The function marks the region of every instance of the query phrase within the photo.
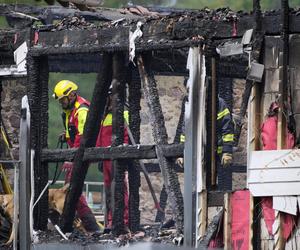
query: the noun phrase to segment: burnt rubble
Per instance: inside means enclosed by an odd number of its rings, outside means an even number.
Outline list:
[[[51,31],[59,31],[65,29],[71,30],[86,29],[91,29],[96,27],[95,24],[87,22],[85,19],[86,18],[74,16],[72,17],[67,17],[63,19],[58,23],[55,26]]]
[[[137,243],[162,243],[165,245],[172,245],[177,244],[176,239],[175,228],[161,229],[159,224],[155,224],[151,225],[142,225],[139,231],[134,234],[130,233],[121,235],[117,237],[110,233],[106,234],[98,233],[90,234],[86,234],[81,231],[75,228],[74,231],[68,235],[68,240],[63,239],[61,235],[51,226],[45,231],[39,231],[35,233],[34,239],[33,246],[37,246],[45,244],[58,244],[58,247],[63,247],[63,245],[90,246],[88,245],[103,245],[106,247],[114,247],[116,248],[126,246],[133,245]],[[2,245],[0,249],[7,250],[11,250],[13,245]]]

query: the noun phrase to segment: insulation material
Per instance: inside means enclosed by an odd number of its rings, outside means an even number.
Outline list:
[[[268,231],[270,235],[273,235],[272,228],[273,225],[275,220],[275,211],[273,208],[273,201],[272,197],[263,197],[261,201],[261,205],[262,207],[264,220],[266,224]],[[284,237],[286,241],[289,237],[292,231],[295,224],[294,216],[284,213],[282,213],[283,219],[282,223],[283,233],[283,237]]]
[[[249,221],[250,215],[250,192],[247,190],[243,190],[241,191],[237,191],[233,193],[231,197],[232,219],[231,235],[232,239],[232,245],[233,249],[246,250],[248,250],[250,246],[249,245],[249,239],[250,219]]]
[[[261,134],[263,145],[263,150],[276,150],[277,148],[277,129],[278,117],[276,116],[271,116],[273,117],[268,117],[263,124],[261,128]],[[287,131],[287,135],[285,144],[286,146],[285,148],[289,149],[293,147],[295,142],[294,137],[292,134]]]

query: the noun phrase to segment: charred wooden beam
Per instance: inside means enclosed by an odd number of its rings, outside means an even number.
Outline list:
[[[141,83],[138,71],[135,67],[130,67],[129,75],[128,79],[129,89],[129,127],[132,133],[134,139],[137,144],[141,143],[140,142],[140,128],[141,120],[140,113],[141,107],[140,103],[141,97]],[[128,169],[129,191],[129,227],[132,232],[137,232],[140,228],[140,214],[139,205],[140,201],[139,192],[139,188],[141,184],[140,171],[140,167],[138,161],[131,161]],[[132,144],[132,142],[129,143]]]
[[[33,58],[29,56],[27,59],[28,71],[28,82],[27,89],[31,114],[31,147],[35,152],[34,162],[35,188],[35,200],[36,200],[48,182],[48,170],[46,162],[41,162],[41,155],[42,149],[47,147],[48,117],[48,70],[47,57]],[[44,230],[47,228],[48,218],[48,193],[46,192],[41,198],[35,207],[33,217],[34,215],[34,228],[37,230]]]
[[[35,46],[31,48],[31,52],[32,56],[51,55],[56,55],[77,54],[94,53],[103,52],[107,52],[109,53],[119,51],[128,51],[128,41],[120,40],[114,43],[108,42],[107,44],[103,44],[97,45],[97,44],[70,46],[62,47],[64,46],[54,46],[50,45],[40,46]],[[180,48],[196,46],[203,43],[199,41],[188,40],[182,41],[171,40],[166,43],[154,43],[151,45],[141,44],[136,47],[136,51],[139,52],[154,50],[164,50],[172,48],[175,49]]]
[[[135,146],[129,145],[125,146],[113,147],[108,147],[104,148],[100,147],[94,148],[87,148],[85,149],[83,161],[96,162],[96,161],[114,159],[156,159],[157,157],[155,145],[139,145]],[[41,160],[44,162],[55,162],[74,161],[75,156],[78,149],[72,148],[74,149],[43,149],[42,151]],[[162,153],[165,158],[183,157],[184,144],[171,144],[169,145],[161,145]]]
[[[86,147],[94,147],[96,142],[97,136],[99,132],[100,122],[103,117],[106,100],[109,87],[111,80],[111,55],[105,53],[103,56],[103,63],[97,78],[89,111],[83,135],[80,142],[80,145],[76,153],[74,160],[74,165],[73,172],[70,183],[70,188],[66,196],[62,218],[62,229],[64,232],[68,232],[72,231],[73,227],[72,226],[75,215],[75,208],[79,198],[82,193],[85,177],[89,166],[88,162],[84,161],[84,155]]]
[[[156,151],[159,163],[163,177],[164,185],[166,186],[167,192],[171,202],[174,215],[176,222],[177,232],[181,234],[183,231],[183,199],[178,178],[172,166],[174,164],[174,161],[167,160],[164,156],[162,152],[161,145],[167,144],[168,138],[163,115],[160,103],[156,84],[153,73],[151,70],[150,62],[151,58],[148,53],[148,56],[143,55],[139,55],[137,60],[140,75],[143,86],[144,95],[150,112],[152,131],[155,143],[157,144]]]
[[[122,145],[124,142],[124,119],[123,115],[124,111],[125,89],[125,56],[121,52],[113,54],[113,64],[112,97],[112,146],[116,147]],[[124,190],[125,169],[124,165],[125,161],[113,160],[113,179],[111,184],[112,204],[112,230],[113,234],[118,235],[124,233],[124,210],[125,206],[124,201],[124,196],[125,188]]]
[[[176,130],[176,133],[173,142],[176,143],[180,143],[180,138],[184,133],[184,122],[185,106],[187,99],[187,95],[182,99],[181,111],[178,123]],[[160,199],[159,203],[162,210],[165,210],[167,203],[168,194],[167,194],[165,186],[163,185],[160,195]],[[156,216],[155,221],[158,222],[164,221],[164,213],[163,213],[159,210],[158,209]]]
[[[203,19],[196,14],[187,17],[183,17],[179,15],[175,17],[171,16],[161,19],[149,20],[143,26],[143,37],[136,41],[136,51],[184,47],[199,43],[192,37],[202,37],[207,40],[208,39],[216,40],[221,39],[242,37],[245,31],[254,27],[256,22],[256,17],[248,15],[240,16],[236,22],[237,32],[236,36],[231,35],[235,26],[232,21],[224,20]],[[70,50],[80,49],[80,46],[89,45],[96,51],[109,51],[113,46],[115,50],[120,50],[127,51],[128,47],[128,30],[135,27],[135,23],[131,24],[119,27],[108,27],[108,25],[104,28],[96,30],[92,29],[82,30],[39,31],[39,40],[37,46],[43,46],[46,50],[40,48],[39,53],[47,53],[51,54],[60,53],[70,53]],[[280,11],[273,13],[266,13],[260,19],[261,27],[261,31],[266,34],[279,35],[281,31],[280,22]],[[290,13],[290,33],[300,33],[300,26],[295,24],[300,23],[300,16],[297,16],[296,13]],[[81,36],[76,35],[76,33],[81,33]],[[123,32],[127,29],[127,34]],[[66,52],[62,51],[66,48]],[[179,21],[180,17],[183,20]]]

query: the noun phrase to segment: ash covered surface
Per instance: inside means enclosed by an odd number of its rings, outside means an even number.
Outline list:
[[[174,245],[173,240],[176,239],[176,232],[175,228],[172,228],[160,230],[160,226],[156,224],[154,225],[145,225],[141,227],[141,231],[134,234],[130,233],[122,235],[116,237],[111,234],[96,233],[89,235],[85,234],[78,230],[74,229],[74,231],[68,236],[68,240],[63,239],[61,235],[55,230],[50,230],[38,232],[36,238],[34,245],[57,244],[76,245],[81,246],[98,245],[102,245],[106,247],[117,248],[146,242],[151,243],[161,243],[165,245]],[[1,246],[0,249],[3,250],[9,250],[13,249],[11,244],[8,246]]]
[[[119,26],[127,26],[132,24],[136,24],[137,20],[143,20],[144,23],[151,20],[156,20],[159,22],[168,22],[173,19],[174,22],[182,22],[185,20],[215,20],[227,22],[236,21],[241,17],[249,14],[249,13],[242,11],[235,12],[228,8],[219,8],[215,10],[213,9],[206,8],[199,10],[191,10],[179,9],[175,11],[170,10],[167,15],[163,13],[159,12],[150,11],[146,8],[140,6],[136,6],[138,7],[111,10],[110,16],[117,12],[118,16],[123,14],[123,18],[108,20],[104,21],[102,20],[95,23],[91,20],[87,21],[77,13],[76,15],[72,16],[65,17],[52,28],[52,31],[67,30],[79,30],[83,29],[108,28]],[[102,9],[96,9],[96,14],[97,12],[101,13]]]

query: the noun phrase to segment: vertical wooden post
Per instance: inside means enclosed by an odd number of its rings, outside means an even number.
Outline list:
[[[197,212],[198,219],[199,223],[198,228],[198,236],[197,241],[200,242],[201,238],[205,235],[207,227],[207,190],[203,190],[199,196],[198,197],[198,206],[199,210]]]
[[[141,120],[140,113],[141,105],[140,107],[141,93],[141,81],[138,72],[136,68],[132,68],[130,73],[129,86],[129,126],[135,141],[138,145],[140,142],[140,126]],[[130,161],[130,165],[128,169],[129,189],[129,227],[132,232],[137,232],[140,228],[140,218],[139,201],[140,203],[139,196],[139,189],[141,181],[140,176],[140,168],[137,161]]]
[[[225,250],[229,250],[232,249],[231,234],[231,219],[232,215],[231,204],[231,193],[225,193],[224,198],[224,237],[223,242],[224,240],[224,248]]]
[[[47,164],[41,163],[41,149],[47,147],[48,121],[48,57],[34,57],[28,53],[27,59],[28,70],[28,83],[27,87],[28,99],[31,111],[31,143],[30,147],[35,151],[34,165],[35,185],[35,198],[36,200],[48,182],[48,169]],[[37,230],[44,230],[47,228],[48,218],[48,194],[46,191],[37,204],[34,209],[34,228]]]
[[[247,164],[249,164],[249,159],[251,151],[260,149],[260,136],[261,114],[261,87],[259,83],[252,82],[248,80],[246,82],[246,90],[249,91],[249,96],[252,95],[250,100],[251,104],[249,112],[248,123],[248,146],[247,153],[248,157],[247,160]],[[253,0],[253,10],[255,21],[255,28],[253,49],[252,56],[254,61],[259,62],[261,54],[261,47],[263,43],[262,22],[262,16],[261,9],[260,0]],[[249,248],[251,249],[255,248],[254,243],[256,243],[258,238],[260,238],[258,234],[259,230],[254,230],[253,224],[254,225],[260,228],[260,224],[258,220],[254,224],[254,212],[251,208],[258,205],[256,201],[254,202],[253,198],[250,199],[250,215],[249,222],[250,226],[249,235]],[[243,104],[241,108],[241,113],[245,114],[248,103],[245,100],[243,95]],[[247,172],[247,179],[248,177],[248,170]],[[252,94],[250,93],[252,88]]]
[[[124,109],[125,87],[125,68],[124,55],[119,52],[113,54],[113,69],[112,92],[112,146],[118,146],[123,144],[124,140],[124,115],[123,117]],[[116,235],[122,234],[124,230],[124,180],[125,176],[124,161],[114,160],[113,163],[113,175],[112,188],[112,212],[113,216],[112,227],[112,232]]]
[[[212,77],[211,81],[212,87],[211,110],[212,119],[211,134],[211,185],[214,186],[216,185],[216,177],[217,179],[216,170],[216,155],[217,157],[216,148],[216,122],[217,117],[216,110],[216,104],[217,106],[216,97],[217,93],[216,88],[216,62],[215,58],[212,58],[211,60],[212,74],[211,78]]]
[[[285,147],[286,137],[286,132],[287,122],[286,118],[283,114],[284,105],[288,98],[287,94],[288,92],[287,88],[288,84],[288,64],[289,56],[288,58],[289,48],[289,0],[281,0],[282,20],[282,29],[283,51],[283,71],[282,80],[280,84],[279,89],[281,96],[279,101],[279,105],[280,109],[278,114],[277,141],[277,149],[282,149]],[[281,212],[275,209],[275,220],[273,228],[274,232],[275,250],[284,249],[285,245],[285,240],[283,236],[283,231],[282,226],[283,220]]]

